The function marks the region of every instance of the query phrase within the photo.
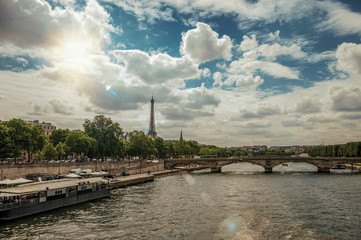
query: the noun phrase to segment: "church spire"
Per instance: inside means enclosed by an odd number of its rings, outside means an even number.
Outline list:
[[[181,129],[180,137],[180,141],[183,141],[182,131]]]

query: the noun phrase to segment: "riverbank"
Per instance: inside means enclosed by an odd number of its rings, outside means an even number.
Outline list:
[[[358,170],[361,168],[361,163],[356,163],[354,164],[345,164],[345,166],[347,169]]]
[[[188,169],[174,169],[172,170],[168,170],[160,171],[138,174],[136,174],[128,176],[122,176],[118,177],[115,179],[110,180],[109,183],[111,189],[122,188],[134,185],[150,182],[154,181],[154,179],[161,178],[173,175],[186,173],[192,170]]]

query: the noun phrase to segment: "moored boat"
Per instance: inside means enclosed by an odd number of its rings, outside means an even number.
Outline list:
[[[109,196],[110,192],[107,182],[101,178],[88,178],[86,179],[64,179],[40,182],[27,184],[17,187],[0,189],[0,220],[10,220],[38,213],[76,204],[93,200]]]

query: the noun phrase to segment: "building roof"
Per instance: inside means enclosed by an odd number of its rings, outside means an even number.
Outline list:
[[[16,187],[1,189],[0,190],[0,195],[7,194],[16,194],[18,195],[35,193],[48,190],[52,190],[57,189],[69,187],[76,186],[83,183],[87,184],[88,182],[91,183],[99,182],[103,181],[105,182],[106,181],[99,177],[95,177],[97,178],[75,179],[65,179],[55,180],[26,184]]]

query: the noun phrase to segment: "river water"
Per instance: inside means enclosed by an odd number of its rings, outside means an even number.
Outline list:
[[[248,163],[241,163],[223,167],[222,173],[211,173],[207,170],[157,179],[153,182],[121,189],[113,190],[110,198],[40,214],[5,224],[0,226],[0,239],[145,239],[285,239],[361,239],[361,175],[347,170],[336,170],[329,174],[317,174],[317,168],[307,164],[291,163],[287,166],[277,166],[272,174],[264,174],[262,168]]]

